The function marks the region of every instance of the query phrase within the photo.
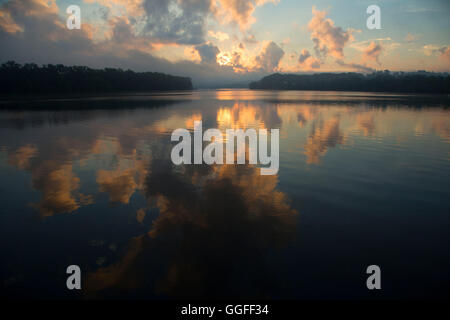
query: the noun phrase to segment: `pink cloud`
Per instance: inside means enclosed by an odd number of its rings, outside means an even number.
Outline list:
[[[329,55],[337,59],[342,59],[344,56],[343,50],[346,44],[353,41],[352,31],[350,30],[345,31],[340,27],[336,27],[331,19],[326,18],[327,12],[316,10],[314,5],[312,9],[313,16],[308,25],[308,30],[311,34],[311,38],[314,43],[314,47],[317,55],[321,55],[325,56]]]
[[[257,56],[255,60],[258,68],[265,71],[270,72],[275,71],[278,67],[279,64],[285,53],[275,42],[271,41],[262,49],[261,53]]]
[[[379,57],[383,50],[383,48],[380,42],[371,42],[363,51],[363,53],[362,58],[364,62],[372,61],[376,61],[379,65],[380,64],[379,59]]]
[[[276,3],[280,0],[215,0],[213,2],[212,9],[218,19],[218,20],[222,20],[225,22],[233,22],[237,24],[241,30],[246,30],[252,24],[256,21],[253,15],[256,8],[263,5],[269,2]]]
[[[310,52],[306,49],[303,49],[300,54],[299,56],[299,60],[298,60],[301,67],[308,70],[312,69],[316,69],[320,68],[320,60],[312,56],[311,56]]]
[[[446,60],[450,60],[450,46],[445,46],[447,47],[443,47],[438,50],[440,57]]]

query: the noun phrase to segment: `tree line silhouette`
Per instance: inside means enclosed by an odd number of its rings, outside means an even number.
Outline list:
[[[285,90],[316,90],[339,91],[356,91],[379,92],[431,93],[444,94],[450,94],[450,76],[446,74],[431,73],[423,71],[415,72],[391,72],[387,70],[372,73],[367,75],[358,73],[320,73],[307,75],[283,74],[276,73],[265,77],[258,81],[250,83],[249,88],[254,89]]]
[[[130,70],[126,70],[110,68],[101,69],[92,69],[85,66],[65,66],[61,64],[55,65],[50,64],[39,66],[33,63],[29,63],[22,65],[13,61],[9,61],[0,65],[0,93],[67,93],[112,92],[135,91],[168,90],[192,90],[192,83],[190,78],[174,76],[161,73],[151,72],[134,72]]]

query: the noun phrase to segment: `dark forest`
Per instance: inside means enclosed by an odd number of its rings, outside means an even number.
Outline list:
[[[51,64],[40,66],[32,63],[22,65],[13,61],[9,61],[0,65],[0,93],[10,93],[15,94],[22,93],[76,93],[150,91],[157,90],[192,90],[192,83],[190,78],[174,76],[161,73],[151,72],[134,72],[130,70],[115,69],[111,68],[100,69],[93,69],[83,66],[65,66],[60,64],[56,65]]]
[[[308,75],[281,74],[277,73],[263,78],[259,81],[250,83],[250,89],[287,90],[304,90],[349,91],[384,92],[424,93],[445,94],[450,93],[450,76],[448,75],[425,72],[397,72],[381,71],[369,74],[351,73],[324,73]]]

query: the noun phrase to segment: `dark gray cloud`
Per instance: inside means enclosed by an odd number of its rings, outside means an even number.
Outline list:
[[[274,71],[278,66],[285,53],[276,43],[272,41],[265,46],[261,53],[255,58],[260,68],[265,71],[270,72]]]
[[[445,59],[450,60],[450,46],[446,46],[444,47],[443,47],[439,49],[438,50],[438,51],[440,55],[440,57],[441,57]]]
[[[0,8],[1,12],[6,12],[11,18],[14,23],[19,26],[24,31],[14,33],[8,32],[8,29],[0,27],[0,41],[2,45],[0,52],[0,61],[11,60],[22,62],[51,63],[62,63],[66,61],[66,57],[69,56],[76,59],[87,52],[92,52],[94,46],[92,41],[84,30],[68,30],[61,21],[56,11],[41,4],[37,1],[28,0],[16,0],[4,3]]]
[[[203,44],[195,47],[195,48],[198,52],[201,58],[201,61],[207,63],[211,64],[212,63],[216,63],[216,58],[220,51],[217,46],[215,46],[211,44]]]
[[[299,61],[300,63],[304,63],[310,56],[311,58],[311,55],[308,50],[304,49],[303,49],[301,53],[300,52]]]
[[[335,62],[339,65],[345,67],[351,68],[357,71],[365,73],[371,73],[376,71],[376,70],[365,65],[358,64],[354,63],[346,63],[342,60],[336,60]]]
[[[320,60],[315,57],[313,57],[307,49],[302,49],[301,53],[300,53],[298,61],[301,66],[306,68],[309,69],[316,69],[320,68],[321,63]]]
[[[343,50],[346,44],[352,41],[353,38],[351,30],[344,31],[341,27],[337,27],[331,19],[326,18],[327,12],[318,10],[313,6],[312,12],[313,16],[308,25],[308,29],[311,33],[311,38],[314,44],[314,48],[317,56],[327,57],[329,55],[337,59],[341,59],[344,58]]]
[[[146,0],[143,5],[146,13],[146,23],[145,30],[146,34],[154,38],[164,41],[175,42],[181,44],[188,44],[197,45],[204,42],[205,32],[205,22],[207,17],[210,12],[211,0],[186,0],[182,1],[172,0]]]
[[[217,48],[204,46],[205,41],[199,38],[199,52],[202,58],[203,62],[199,64],[186,60],[175,62],[153,56],[150,52],[153,44],[161,42],[149,36],[136,35],[131,24],[127,23],[126,19],[116,18],[113,22],[112,39],[98,42],[92,40],[93,31],[88,24],[82,24],[81,30],[68,30],[65,25],[65,21],[58,15],[58,8],[49,8],[40,1],[36,0],[15,0],[6,2],[0,5],[0,10],[9,20],[0,22],[0,63],[12,60],[22,63],[83,65],[94,68],[102,68],[107,67],[129,69],[136,71],[153,71],[191,77],[195,87],[215,87],[236,82],[252,81],[264,76],[264,72],[241,74],[236,74],[231,66],[220,66],[216,64],[207,62],[212,60]],[[192,21],[187,17],[193,17],[189,10],[194,10],[196,5],[203,9],[210,2],[202,1],[188,0],[179,5],[186,6],[185,21]],[[163,14],[166,5],[159,1],[152,1],[155,5],[159,4]],[[189,3],[194,6],[186,8]],[[5,23],[9,23],[9,29]],[[173,26],[172,31],[177,30]],[[192,31],[195,29],[186,29]]]

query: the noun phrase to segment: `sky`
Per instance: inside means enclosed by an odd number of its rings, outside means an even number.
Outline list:
[[[139,71],[154,71],[191,77],[195,87],[222,86],[254,80],[275,72],[288,73],[344,72],[371,72],[376,70],[409,71],[423,70],[450,73],[450,0],[387,0],[383,1],[355,0],[166,0],[0,0],[0,63],[13,59],[20,63],[83,65],[95,68],[114,67]],[[81,28],[70,30],[65,23],[70,15],[66,11],[71,4],[81,8]],[[377,5],[380,9],[381,29],[368,29],[366,22],[371,15],[366,12],[369,5]]]

